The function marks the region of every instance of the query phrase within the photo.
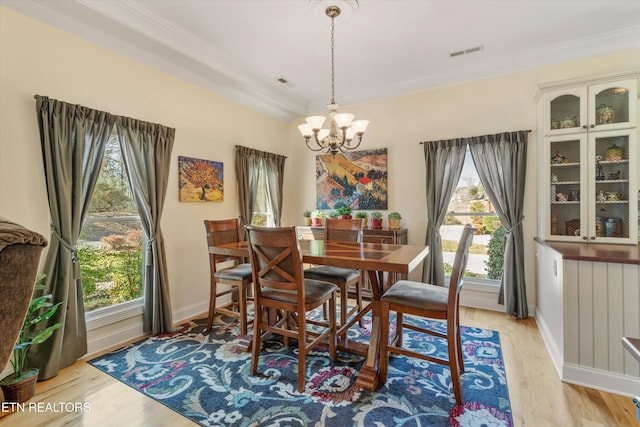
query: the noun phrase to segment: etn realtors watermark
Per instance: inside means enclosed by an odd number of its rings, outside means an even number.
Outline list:
[[[43,413],[67,413],[90,412],[90,403],[86,402],[26,402],[22,403],[12,402],[0,402],[0,412],[5,412],[9,413],[16,412]]]

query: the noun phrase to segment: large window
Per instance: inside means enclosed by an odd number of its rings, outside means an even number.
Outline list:
[[[119,304],[142,297],[142,245],[143,235],[139,215],[134,202],[117,135],[114,130],[106,146],[100,172],[78,242],[78,257],[80,262],[85,311],[90,312],[94,310]]]
[[[498,284],[502,276],[503,266],[504,242],[506,232],[493,207],[486,195],[469,151],[467,151],[463,169],[459,182],[448,207],[448,214],[440,230],[442,241],[445,266],[445,273],[450,274],[458,244],[464,225],[471,224],[478,230],[474,238],[470,253],[465,276],[477,279],[481,282],[493,284]]]

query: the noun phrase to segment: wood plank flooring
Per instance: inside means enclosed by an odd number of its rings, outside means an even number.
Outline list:
[[[462,324],[500,331],[500,335],[515,426],[540,427],[576,426],[593,427],[597,426],[616,427],[640,426],[636,414],[636,407],[630,398],[587,388],[563,383],[559,380],[542,340],[534,319],[516,320],[506,314],[470,308],[461,307]],[[143,426],[192,426],[197,425],[158,403],[92,367],[82,360],[74,365],[61,371],[57,377],[38,383],[36,396],[26,404],[25,411],[19,411],[8,415],[0,412],[0,426],[89,426],[93,427],[114,426],[120,427]],[[63,404],[78,403],[86,410],[79,412],[65,412]],[[40,411],[29,410],[29,404]]]

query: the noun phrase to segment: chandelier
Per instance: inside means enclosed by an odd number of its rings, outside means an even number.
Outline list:
[[[329,128],[322,128],[327,118],[323,116],[310,116],[306,118],[306,123],[300,124],[298,128],[305,140],[307,147],[313,151],[323,151],[334,156],[339,152],[344,152],[358,148],[368,125],[369,120],[353,120],[355,115],[348,113],[338,113],[339,106],[335,101],[335,58],[334,51],[335,46],[334,39],[335,19],[342,12],[338,6],[328,6],[324,12],[331,20],[331,102],[326,106],[329,110]],[[312,137],[316,145],[310,144]],[[358,140],[352,145],[354,139]]]

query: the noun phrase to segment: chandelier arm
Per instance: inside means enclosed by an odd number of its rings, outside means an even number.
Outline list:
[[[354,146],[349,145],[347,149],[352,150],[357,149],[360,145],[362,141],[363,135],[364,134],[360,134],[355,136],[359,137],[358,138],[358,141],[356,145]]]
[[[305,141],[307,146],[310,150],[315,152],[322,151],[324,148],[319,142],[317,138],[317,135],[314,136],[315,140],[315,141],[319,148],[313,148],[309,143],[311,138],[309,137],[305,138]]]

